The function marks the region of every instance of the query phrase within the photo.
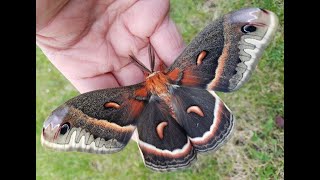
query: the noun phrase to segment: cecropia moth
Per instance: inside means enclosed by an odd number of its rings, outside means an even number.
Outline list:
[[[185,168],[195,161],[198,153],[216,150],[228,140],[234,127],[235,118],[229,109],[213,91],[231,92],[240,88],[248,80],[256,66],[262,53],[273,37],[277,28],[278,20],[275,14],[267,10],[256,8],[246,8],[223,16],[210,24],[200,32],[177,58],[172,65],[163,71],[154,71],[154,51],[149,45],[149,54],[151,70],[145,67],[134,55],[130,55],[131,59],[148,74],[144,82],[130,86],[99,90],[85,93],[71,99],[53,111],[44,123],[41,139],[43,146],[64,151],[79,151],[93,153],[114,153],[123,149],[136,131],[138,138],[137,142],[146,166],[156,171],[167,171]]]

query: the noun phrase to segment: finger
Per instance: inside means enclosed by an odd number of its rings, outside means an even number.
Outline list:
[[[47,51],[45,50],[43,51],[50,60],[54,65],[76,88],[81,93],[99,89],[101,89],[120,86],[119,84],[114,76],[110,72],[119,69],[129,63],[129,59],[125,62],[126,59],[120,61],[111,48],[102,48],[107,50],[101,51],[94,51],[89,48],[84,49],[70,49],[62,51],[54,52]],[[108,61],[104,61],[107,59]]]
[[[152,0],[148,1],[139,1],[127,10],[122,17],[124,24],[131,35],[143,39],[143,40],[149,37],[152,44],[155,50],[156,56],[159,55],[160,59],[164,61],[166,65],[170,65],[179,54],[181,53],[185,46],[182,38],[177,28],[173,22],[168,18],[169,8],[169,1],[167,0],[160,1],[156,0]],[[141,51],[141,46],[148,47],[143,41],[142,43],[138,43]],[[123,52],[129,48],[121,48]],[[138,59],[144,62],[144,59]],[[127,40],[122,42],[128,42]],[[118,48],[115,48],[117,52]],[[119,42],[119,40],[116,41]]]
[[[117,71],[114,71],[113,74],[120,86],[126,86],[136,84],[141,82],[144,80],[144,76],[142,71],[133,63],[131,63]]]
[[[67,4],[68,0],[36,0],[36,30],[37,32],[47,25],[50,20],[59,13],[62,8]]]
[[[138,1],[133,5],[125,12],[120,16],[119,21],[116,20],[114,24],[110,27],[108,39],[111,43],[116,53],[121,56],[125,57],[132,52],[136,57],[138,53],[139,54],[145,54],[144,48],[148,47],[149,38],[161,23],[166,16],[169,10],[169,0],[151,0],[147,1]],[[138,58],[141,61],[149,61],[149,59],[142,59]]]
[[[169,11],[169,0],[149,0],[147,1],[138,1],[124,13],[122,17],[125,24],[132,34],[141,38],[143,38],[150,37],[153,33],[155,29],[156,29],[166,16]]]
[[[150,41],[160,59],[168,66],[170,66],[183,50],[185,48],[185,44],[183,41],[182,37],[175,24],[171,19],[167,17],[162,23],[159,27],[150,38]]]
[[[69,80],[77,89],[80,93],[83,93],[95,90],[102,89],[117,87],[119,87],[119,84],[116,79],[112,74],[113,73],[106,73],[108,74],[104,74],[88,78],[78,79],[69,78]]]

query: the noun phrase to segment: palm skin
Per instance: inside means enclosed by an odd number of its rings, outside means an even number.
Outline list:
[[[82,93],[99,89],[130,85],[138,83],[144,80],[144,73],[130,60],[129,55],[133,54],[149,68],[148,48],[150,42],[155,51],[156,67],[158,67],[161,61],[167,66],[171,64],[177,56],[181,53],[185,46],[181,36],[175,24],[169,17],[169,0],[107,0],[103,1],[83,0],[37,0],[36,15],[36,42],[48,58],[67,79]]]

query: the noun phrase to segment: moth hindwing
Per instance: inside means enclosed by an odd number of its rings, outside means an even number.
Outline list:
[[[53,111],[44,123],[41,138],[43,146],[64,151],[79,151],[93,153],[113,153],[122,150],[130,139],[135,130],[138,136],[137,142],[146,166],[156,171],[170,171],[185,168],[195,161],[198,153],[216,150],[228,140],[234,128],[235,119],[233,114],[212,90],[230,92],[237,90],[247,82],[256,66],[262,53],[273,37],[277,28],[278,20],[274,13],[260,8],[247,8],[227,14],[205,27],[192,41],[170,67],[163,72],[154,72],[155,56],[151,45],[148,50],[150,57],[151,70],[145,67],[133,54],[129,56],[144,72],[149,74],[145,82],[131,86],[100,90],[85,93],[71,99]]]

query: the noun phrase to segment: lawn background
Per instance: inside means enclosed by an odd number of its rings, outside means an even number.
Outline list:
[[[235,131],[230,141],[216,152],[198,156],[198,160],[189,168],[183,171],[164,173],[157,173],[145,168],[136,143],[131,141],[124,150],[118,153],[107,155],[101,155],[71,152],[57,152],[44,149],[39,141],[43,122],[50,112],[67,100],[79,94],[75,89],[46,58],[39,48],[36,48],[36,151],[36,179],[140,179],[283,179],[284,167],[284,134],[283,129],[277,127],[274,120],[278,115],[283,117],[284,77],[283,0],[227,0],[171,0],[171,17],[177,24],[187,44],[206,24],[220,16],[231,11],[245,7],[260,7],[273,11],[278,15],[280,24],[278,31],[274,40],[266,50],[257,68],[249,82],[236,92],[227,94],[218,93],[221,98],[235,114],[237,121]]]

